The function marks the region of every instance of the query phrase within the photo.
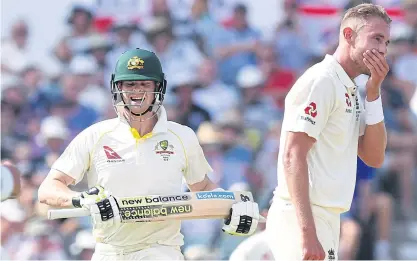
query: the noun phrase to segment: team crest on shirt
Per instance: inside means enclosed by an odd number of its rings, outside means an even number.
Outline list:
[[[162,140],[157,143],[154,150],[157,155],[161,155],[160,156],[164,161],[168,161],[173,154],[175,153],[174,150],[174,146],[171,144],[170,144],[168,140]]]

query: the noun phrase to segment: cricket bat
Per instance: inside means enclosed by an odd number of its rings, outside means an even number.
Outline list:
[[[233,204],[239,202],[253,201],[252,193],[248,191],[205,191],[201,192],[190,192],[167,195],[152,195],[133,197],[115,198],[119,206],[122,223],[139,222],[150,222],[170,220],[199,219],[222,219],[230,216],[230,209]],[[89,210],[82,208],[71,208],[69,209],[53,209],[48,211],[48,219],[55,219],[90,216]],[[260,222],[265,222],[265,218],[261,216]]]

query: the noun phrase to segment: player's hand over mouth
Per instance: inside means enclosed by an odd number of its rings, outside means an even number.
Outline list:
[[[380,53],[374,49],[372,50],[368,50],[362,55],[364,56],[363,61],[370,71],[371,75],[366,85],[367,96],[371,95],[376,96],[375,99],[379,96],[380,88],[383,81],[388,73],[390,69],[385,57]]]
[[[94,228],[101,228],[111,226],[117,224],[121,222],[120,214],[118,205],[116,201],[113,196],[102,187],[98,185],[93,187],[86,191],[82,192],[80,196],[73,199],[73,205],[80,208],[80,207],[88,209],[90,211],[93,224]]]
[[[256,231],[260,217],[258,204],[255,202],[248,201],[244,202],[239,202],[232,205],[230,217],[225,220],[225,223],[222,229],[224,233],[225,232],[232,235],[247,236],[252,235]]]

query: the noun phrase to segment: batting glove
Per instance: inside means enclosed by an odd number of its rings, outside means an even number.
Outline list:
[[[223,228],[222,226],[222,231],[232,235],[243,236],[247,236],[251,235],[256,231],[260,217],[258,204],[255,202],[247,201],[245,202],[240,202],[233,204],[230,210],[230,216],[226,219]]]
[[[74,207],[81,208],[85,208],[89,210],[92,218],[94,228],[99,228],[101,229],[107,227],[112,226],[121,222],[120,214],[118,205],[114,197],[112,196],[100,186],[95,186],[84,192],[78,197],[73,198],[72,202],[73,202]]]

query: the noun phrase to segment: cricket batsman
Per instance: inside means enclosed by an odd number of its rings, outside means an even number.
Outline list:
[[[111,78],[111,94],[118,117],[97,123],[82,131],[70,144],[53,165],[48,175],[38,190],[40,202],[55,208],[77,207],[89,209],[92,219],[94,236],[97,242],[92,260],[116,260],[121,259],[150,260],[155,259],[184,260],[180,247],[183,243],[183,237],[180,231],[181,221],[121,223],[120,213],[115,198],[145,195],[181,194],[183,177],[192,191],[202,191],[221,190],[206,176],[212,170],[204,155],[195,133],[188,127],[167,120],[166,111],[162,105],[167,87],[167,83],[158,57],[152,52],[141,49],[133,49],[122,54],[117,62],[115,70]],[[255,231],[260,217],[257,203],[248,201],[233,204],[230,215],[222,229],[231,235],[251,235]],[[90,189],[81,193],[70,190],[67,186],[79,183],[86,174]]]
[[[324,60],[312,66],[300,77],[286,97],[285,109],[278,161],[278,185],[274,194],[274,201],[268,214],[267,229],[268,242],[276,260],[337,260],[340,225],[340,214],[350,209],[355,185],[357,155],[368,165],[377,168],[383,164],[387,139],[380,93],[381,84],[389,70],[386,58],[390,35],[390,18],[382,7],[371,4],[361,4],[350,9],[346,12],[341,23],[338,47],[333,55],[326,55]],[[364,105],[359,95],[358,88],[352,80],[361,74],[370,76],[366,84],[366,95]]]

